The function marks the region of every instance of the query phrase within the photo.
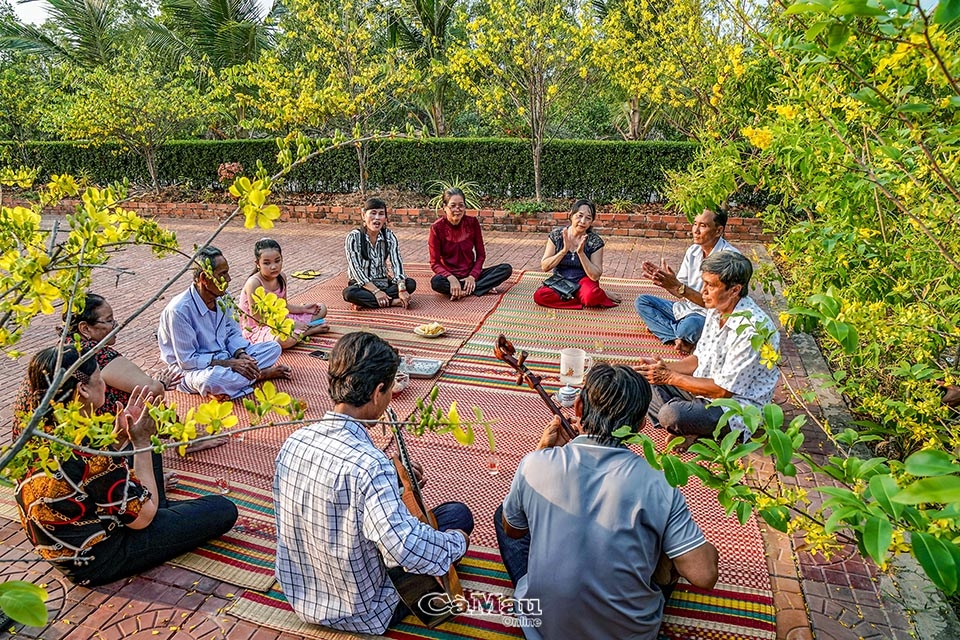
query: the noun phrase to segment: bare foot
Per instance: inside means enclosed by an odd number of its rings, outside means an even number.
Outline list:
[[[403,307],[403,303],[399,298],[395,298],[391,300],[391,302],[390,306],[395,307]]]
[[[328,310],[327,306],[321,303],[319,306],[319,310],[314,314],[313,319],[324,318],[326,317]]]
[[[172,471],[166,471],[163,473],[164,487],[167,492],[179,484],[179,479],[176,473]]]
[[[329,325],[325,324],[321,325],[308,328],[302,335],[302,337],[308,337],[321,334],[328,333],[330,329]]]
[[[607,296],[609,299],[619,305],[622,301],[622,296],[616,293],[612,292],[607,292]]]
[[[292,371],[290,367],[286,365],[275,365],[261,370],[257,380],[260,381],[275,379],[288,379],[292,376]]]
[[[354,304],[352,306],[354,311],[358,311],[356,312],[362,311],[366,309],[366,307],[360,305]]]
[[[682,355],[685,356],[692,354],[696,346],[680,338],[677,338],[674,343],[674,346],[677,352]]]
[[[674,447],[673,452],[682,453],[686,452],[700,437],[696,435],[688,435],[684,437],[684,441]]]

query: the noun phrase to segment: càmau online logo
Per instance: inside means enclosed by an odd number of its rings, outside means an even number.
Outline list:
[[[474,616],[511,616],[534,617],[542,615],[540,599],[518,599],[508,595],[476,591],[465,590],[463,595],[451,596],[445,593],[427,593],[417,602],[422,610],[433,615],[438,615],[450,612],[460,615],[467,614]]]

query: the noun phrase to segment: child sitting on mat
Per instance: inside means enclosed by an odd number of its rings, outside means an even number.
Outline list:
[[[329,326],[322,320],[327,312],[326,306],[319,303],[300,305],[287,304],[288,317],[294,321],[295,327],[292,336],[282,339],[272,333],[271,328],[261,323],[261,319],[254,309],[252,303],[254,294],[259,287],[286,300],[286,279],[282,271],[282,257],[280,245],[272,238],[263,238],[255,243],[255,268],[251,276],[247,279],[240,296],[241,324],[244,337],[252,343],[257,343],[272,340],[278,341],[283,349],[291,348],[303,338],[329,331]]]

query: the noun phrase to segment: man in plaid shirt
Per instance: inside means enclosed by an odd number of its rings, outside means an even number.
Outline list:
[[[388,576],[388,568],[400,566],[410,573],[441,576],[466,553],[474,520],[468,508],[460,503],[445,503],[434,509],[439,531],[415,519],[401,501],[398,478],[394,465],[371,440],[366,429],[377,422],[390,401],[399,358],[395,349],[374,334],[359,332],[345,335],[331,351],[328,371],[329,393],[336,406],[319,421],[295,432],[284,444],[277,458],[273,490],[278,531],[276,576],[288,601],[302,620],[350,632],[380,634],[409,613]]]

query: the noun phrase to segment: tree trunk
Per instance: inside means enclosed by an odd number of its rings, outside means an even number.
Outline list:
[[[359,175],[359,190],[361,195],[365,195],[366,191],[366,169],[367,159],[366,155],[367,147],[365,142],[359,142],[355,145],[357,156]]]
[[[146,163],[147,169],[156,193],[159,194],[160,192],[156,166],[156,158],[155,149],[149,146],[143,149],[142,154]]]
[[[538,135],[534,133],[534,138],[532,142],[532,149],[534,173],[535,195],[536,202],[542,202],[541,188],[542,184],[541,173],[541,160],[543,144],[542,138],[542,134]]]
[[[628,140],[636,141],[640,139],[640,121],[639,98],[633,95],[628,102]]]

